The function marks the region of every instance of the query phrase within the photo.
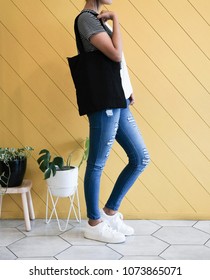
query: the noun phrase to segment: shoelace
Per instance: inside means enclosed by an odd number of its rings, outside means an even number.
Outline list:
[[[111,225],[108,225],[105,221],[104,223],[103,229],[104,233],[105,231],[113,233],[114,233],[118,232],[114,229],[109,226]]]
[[[117,226],[117,227],[119,231],[121,227],[124,227],[123,217],[122,213],[118,212],[119,213],[115,214],[115,219]]]

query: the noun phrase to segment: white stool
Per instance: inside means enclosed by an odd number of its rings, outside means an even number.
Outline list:
[[[32,187],[32,181],[27,179],[24,179],[21,186],[7,188],[5,193],[4,194],[0,194],[0,218],[1,216],[1,212],[3,200],[3,196],[7,194],[21,194],[23,209],[24,217],[25,221],[26,231],[30,231],[31,229],[30,219],[34,221],[35,217],[33,205],[30,191]]]

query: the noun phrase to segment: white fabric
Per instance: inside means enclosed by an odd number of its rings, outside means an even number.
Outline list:
[[[122,84],[126,100],[127,99],[128,99],[133,92],[133,90],[130,79],[125,58],[124,53],[122,55],[121,68],[120,75],[121,73]],[[112,27],[108,24],[106,22],[107,27],[112,31]]]
[[[133,90],[130,79],[126,63],[125,58],[123,53],[122,57],[121,68],[120,75],[121,73],[122,85],[124,91],[125,97],[127,100],[133,92]]]

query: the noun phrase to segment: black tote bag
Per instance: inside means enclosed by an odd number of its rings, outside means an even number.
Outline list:
[[[79,51],[79,54],[73,57],[68,57],[67,59],[69,64],[70,70],[76,90],[77,102],[79,110],[79,114],[82,115],[88,114],[105,109],[118,108],[126,108],[126,102],[124,92],[122,87],[122,83],[120,73],[120,63],[111,60],[101,52],[98,50],[90,52],[85,52],[79,32],[78,27],[78,17],[82,14],[79,14],[75,20],[74,26],[76,38],[77,47]],[[96,15],[88,10],[83,12],[89,12],[94,15]],[[101,22],[102,26],[104,24]]]

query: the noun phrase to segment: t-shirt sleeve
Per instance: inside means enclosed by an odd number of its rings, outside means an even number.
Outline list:
[[[97,19],[97,17],[89,13],[84,13],[80,15],[78,19],[78,28],[79,32],[85,39],[90,40],[90,38],[91,36],[101,32],[106,32],[102,25],[101,26],[100,20]]]

